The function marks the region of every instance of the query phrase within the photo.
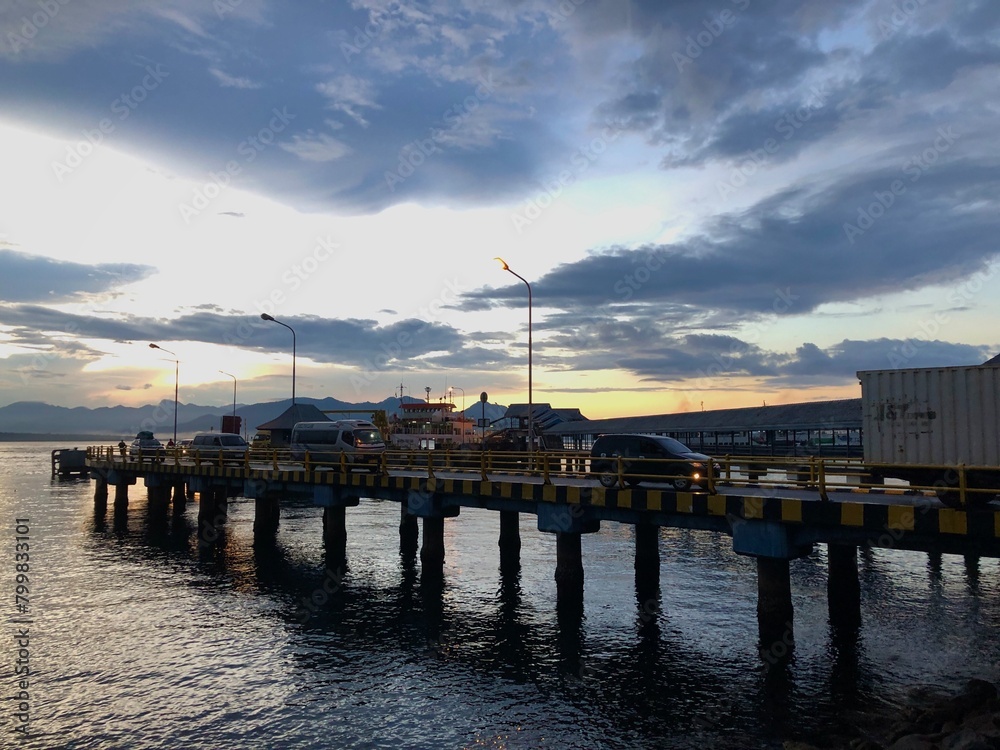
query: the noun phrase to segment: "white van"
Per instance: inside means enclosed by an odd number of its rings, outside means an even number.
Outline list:
[[[300,422],[295,424],[291,433],[290,448],[293,460],[304,460],[308,451],[311,465],[324,465],[339,466],[342,452],[348,463],[356,467],[363,467],[374,473],[379,472],[382,454],[387,449],[377,425],[369,421],[352,419],[348,420],[317,422]]]

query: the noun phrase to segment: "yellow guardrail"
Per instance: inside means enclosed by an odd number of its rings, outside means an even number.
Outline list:
[[[1000,493],[1000,467],[953,465],[906,465],[905,470],[929,477],[946,478],[925,481],[883,480],[901,468],[893,464],[865,464],[861,459],[814,457],[718,456],[702,464],[695,478],[690,470],[680,471],[679,462],[667,459],[593,458],[586,452],[559,451],[527,453],[446,449],[390,449],[381,454],[377,465],[363,467],[382,474],[392,470],[425,471],[430,478],[440,471],[474,474],[484,480],[497,473],[539,477],[548,485],[555,479],[590,479],[603,477],[602,485],[621,489],[646,484],[672,484],[676,490],[696,486],[713,493],[717,487],[743,486],[804,489],[816,492],[825,501],[830,491],[904,491],[933,493],[953,508],[984,504]],[[159,449],[154,455],[130,455],[112,446],[88,446],[87,458],[108,461],[147,462],[151,460],[221,466],[238,464],[246,468],[260,468],[263,463],[275,470],[283,469],[329,467],[344,473],[356,467],[343,451],[333,467],[330,461],[317,462],[307,452],[302,460],[294,460],[289,449],[251,449],[237,459],[220,456],[204,457],[198,452],[175,447]]]

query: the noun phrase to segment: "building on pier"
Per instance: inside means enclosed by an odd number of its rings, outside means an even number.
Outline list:
[[[858,398],[788,404],[605,419],[568,421],[548,426],[545,432],[561,436],[565,449],[582,451],[590,449],[598,435],[609,433],[643,433],[669,436],[679,440],[694,450],[712,455],[729,454],[767,456],[808,455],[858,457],[862,456],[862,400]]]

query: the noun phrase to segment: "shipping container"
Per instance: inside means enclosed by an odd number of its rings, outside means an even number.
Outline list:
[[[964,465],[977,468],[968,472],[968,487],[997,487],[1000,478],[1000,366],[967,366],[961,367],[857,371],[862,393],[862,422],[865,463],[882,465],[874,473],[938,488],[938,496],[950,504],[956,504],[955,489],[958,485],[958,473],[953,470],[944,471],[932,467]],[[992,499],[988,494],[969,495],[980,503]]]

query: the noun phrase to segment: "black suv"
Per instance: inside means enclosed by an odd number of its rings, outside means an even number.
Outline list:
[[[591,473],[597,476],[603,487],[612,488],[618,483],[619,456],[621,460],[623,479],[631,486],[636,486],[642,481],[654,481],[661,476],[677,490],[685,490],[701,482],[712,459],[707,455],[695,452],[676,439],[664,436],[637,434],[607,434],[598,436],[591,450]]]

